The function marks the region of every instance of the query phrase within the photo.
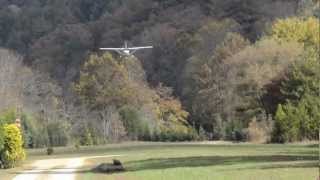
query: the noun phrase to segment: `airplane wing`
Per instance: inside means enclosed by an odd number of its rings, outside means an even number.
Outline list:
[[[126,48],[129,50],[133,50],[146,49],[150,49],[154,47],[152,46],[146,46],[144,47],[136,47]]]
[[[145,46],[143,47],[137,47],[125,48],[127,47],[121,48],[100,48],[100,50],[115,51],[119,53],[121,55],[131,55],[135,53],[137,51],[141,49],[150,49],[154,47],[152,46]]]
[[[100,48],[100,50],[112,50],[116,51],[127,50],[124,48]]]
[[[123,54],[123,51],[126,49],[124,48],[100,48],[100,50],[111,51],[115,51],[120,54]]]

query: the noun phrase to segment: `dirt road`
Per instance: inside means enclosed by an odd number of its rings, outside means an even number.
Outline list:
[[[32,170],[28,170],[20,172],[20,174],[16,176],[13,180],[75,180],[75,174],[77,170],[83,166],[85,159],[98,158],[118,157],[122,155],[107,155],[105,156],[93,156],[79,157],[73,158],[53,159],[39,160],[33,163],[32,166]]]

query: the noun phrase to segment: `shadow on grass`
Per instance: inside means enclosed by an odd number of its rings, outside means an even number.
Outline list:
[[[297,156],[318,156],[319,151],[317,150],[319,149],[312,149],[308,150],[301,151],[297,150],[293,150],[280,152],[280,154],[284,155]]]
[[[308,145],[307,147],[314,148],[318,148],[319,146],[319,144],[310,144],[312,145]]]
[[[280,164],[266,165],[257,167],[254,169],[271,169],[288,168],[317,168],[319,165],[317,161],[313,161],[315,162],[307,162],[292,164]]]
[[[286,156],[278,155],[276,156],[209,156],[189,157],[173,158],[151,159],[135,161],[131,161],[124,164],[126,168],[126,171],[136,171],[151,170],[166,169],[184,167],[195,167],[218,166],[239,165],[247,163],[271,163],[258,165],[249,169],[262,169],[285,168],[312,168],[318,166],[317,161],[318,156]],[[33,170],[21,172],[12,173],[17,175],[22,174],[37,174],[41,175],[52,174],[73,174],[100,173],[95,171],[94,171],[89,167],[84,167],[80,169],[75,171],[65,168],[56,168],[47,170],[45,169]],[[239,169],[247,169],[249,168],[236,168]]]
[[[235,165],[239,164],[240,165],[246,163],[270,163],[270,165],[257,167],[262,169],[266,168],[295,167],[302,168],[317,167],[316,159],[317,161],[317,156],[285,156],[280,155],[276,156],[206,156],[178,158],[153,159],[137,161],[132,161],[125,164],[128,171],[136,171],[149,170],[164,169],[184,167],[197,167],[214,166]],[[287,163],[282,165],[277,164],[276,166],[271,163],[282,163],[280,162]]]

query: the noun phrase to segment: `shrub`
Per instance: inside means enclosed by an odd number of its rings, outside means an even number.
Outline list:
[[[200,125],[199,132],[199,139],[202,141],[207,140],[207,137],[205,129],[201,126]]]
[[[189,127],[186,131],[170,129],[166,128],[162,128],[161,132],[160,133],[156,131],[154,133],[151,139],[154,141],[174,142],[177,141],[186,141],[199,140],[199,136],[194,129],[190,128]]]
[[[86,146],[90,146],[94,144],[93,142],[93,138],[91,133],[89,129],[89,128],[86,127],[83,135],[82,136],[78,145]]]
[[[2,151],[4,143],[4,132],[3,125],[0,119],[0,153]]]
[[[48,147],[47,150],[47,155],[52,155],[54,153],[54,149],[52,147]]]
[[[80,150],[81,147],[79,142],[78,142],[74,145],[76,150]]]
[[[141,140],[146,141],[150,141],[151,139],[151,134],[149,126],[146,124],[144,124],[141,130],[142,130],[140,134],[139,135],[138,139]]]
[[[151,135],[151,141],[157,141],[155,142],[160,141],[160,132],[158,128],[155,128],[152,134]]]
[[[140,138],[143,136],[143,133],[140,133],[144,130],[143,127],[141,120],[139,117],[137,110],[129,106],[124,106],[120,111],[120,113],[121,119],[128,133],[128,135],[131,139],[135,139]]]
[[[14,124],[9,124],[11,125],[4,125],[3,129],[4,131],[4,143],[3,148],[0,154],[1,154],[1,160],[3,164],[4,168],[12,168],[16,166],[19,162],[25,159],[25,152],[23,148],[23,142],[21,132],[19,128]]]
[[[1,111],[0,118],[0,153],[4,147],[4,140],[5,136],[4,131],[4,124],[11,123],[13,123],[13,121],[16,117],[16,115],[15,110],[11,109],[7,109],[9,110],[6,110],[2,112]]]
[[[299,102],[295,104],[289,101],[288,103],[283,105],[279,105],[275,118],[275,128],[273,140],[280,142],[289,142],[309,140],[316,140],[318,137],[319,121],[320,113],[318,109],[320,102],[319,98],[313,96],[305,95]]]
[[[4,123],[14,123],[15,118],[16,120],[17,115],[16,111],[13,109],[8,109],[2,112],[1,111],[0,120],[1,121]]]
[[[69,138],[68,129],[69,131],[69,124],[66,122],[61,121],[59,122],[50,122],[47,127],[49,142],[51,146],[65,146],[68,144]]]
[[[243,141],[247,140],[247,132],[245,130],[244,125],[240,122],[235,121],[231,121],[230,124],[227,125],[225,129],[225,135],[224,139],[226,140],[235,141]]]

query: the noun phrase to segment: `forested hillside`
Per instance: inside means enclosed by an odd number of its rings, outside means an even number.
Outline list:
[[[132,140],[172,141],[209,139],[244,140],[260,142],[285,142],[317,139],[320,115],[319,26],[319,0],[135,0],[0,0],[0,124],[14,121],[16,116],[21,118],[25,147],[59,146],[77,143],[84,145],[101,144],[109,141]],[[125,58],[99,51],[99,47],[121,47],[125,39],[132,45],[153,45],[155,49],[138,52],[135,57]]]

